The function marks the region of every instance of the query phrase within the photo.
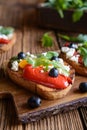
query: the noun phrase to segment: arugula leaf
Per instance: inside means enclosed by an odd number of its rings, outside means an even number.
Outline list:
[[[87,56],[87,49],[83,47],[79,47],[78,50],[79,50],[81,55],[83,56]]]
[[[87,53],[83,58],[84,65],[87,67]]]
[[[59,57],[57,56],[59,56],[58,52],[50,51],[40,54],[38,54],[37,57],[45,58],[50,60],[53,56]]]
[[[53,44],[53,40],[51,36],[50,37],[48,33],[45,33],[42,37],[41,42],[42,40],[42,46],[47,47],[51,47]]]
[[[3,34],[8,35],[14,32],[14,28],[10,27],[2,27],[4,26],[0,27],[0,34]]]
[[[84,11],[79,9],[75,11],[72,16],[73,22],[75,22],[79,21],[81,17],[82,17],[84,12],[82,12]]]
[[[81,55],[82,55],[84,64],[87,68],[87,49],[83,47],[79,47],[78,50],[79,50]]]
[[[71,36],[60,34],[58,34],[59,37],[67,41],[74,42],[87,42],[87,35],[85,34],[79,34],[78,36],[74,37],[75,36]]]
[[[32,65],[33,67],[35,64],[35,59],[34,59],[30,57],[26,59],[28,63]]]
[[[48,51],[46,54],[46,56],[49,60],[50,59],[54,56],[57,56],[57,58],[59,54],[56,52],[52,51]]]

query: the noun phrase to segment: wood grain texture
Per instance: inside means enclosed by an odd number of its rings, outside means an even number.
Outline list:
[[[24,123],[37,121],[41,119],[50,115],[54,115],[61,112],[66,112],[73,109],[77,108],[81,106],[87,106],[87,93],[82,94],[82,93],[79,92],[78,87],[80,82],[85,82],[86,80],[85,76],[84,78],[80,76],[77,76],[74,84],[73,87],[69,93],[63,98],[56,100],[52,100],[54,101],[50,100],[50,101],[42,99],[42,103],[40,107],[35,109],[31,109],[27,107],[27,102],[28,98],[32,95],[34,95],[35,94],[31,93],[25,89],[20,87],[12,82],[8,78],[6,79],[1,79],[0,84],[1,88],[0,86],[0,97],[2,98],[7,97],[11,98],[13,102],[13,106],[15,114],[16,115],[17,115],[19,121],[23,122]]]
[[[58,50],[59,48],[57,43],[51,48],[44,48],[42,47],[40,42],[38,42],[43,33],[51,30],[40,29],[37,27],[36,26],[37,22],[37,18],[35,6],[37,2],[42,2],[43,0],[0,0],[0,25],[12,26],[15,27],[17,35],[17,39],[16,46],[15,44],[8,52],[1,54],[0,55],[0,83],[2,83],[2,81],[1,79],[5,78],[5,76],[2,69],[2,63],[18,53],[20,51],[28,51],[28,50],[33,53],[36,53],[49,50]],[[2,99],[0,99],[0,130],[59,130],[70,130],[71,127],[71,130],[83,130],[83,125],[84,123],[86,127],[87,125],[87,121],[86,117],[87,111],[86,107],[80,108],[80,111],[82,115],[82,117],[81,118],[78,110],[78,109],[72,110],[74,111],[69,111],[66,113],[64,113],[56,114],[58,111],[55,112],[56,115],[45,118],[42,119],[37,122],[34,122],[26,124],[17,124],[16,120],[17,118],[15,107],[13,107],[14,105],[13,99],[12,98],[8,96],[8,98]],[[23,97],[21,98],[22,100],[19,99],[20,95],[17,94],[18,102],[19,103],[20,102],[19,106],[19,110],[21,110],[21,106],[22,108],[26,108],[26,105],[21,105],[23,99],[23,102],[26,102],[28,94],[27,94],[24,99]],[[12,91],[15,85],[14,86],[12,82],[10,84],[10,91]],[[18,87],[19,93],[19,90],[21,95],[22,94],[27,90],[24,90],[24,92],[20,91],[20,87],[19,89]],[[22,111],[22,112],[29,111],[29,109],[24,110],[26,111]],[[83,122],[84,122],[83,124],[81,119],[82,118],[84,119]],[[14,92],[14,96],[16,94],[15,90]],[[44,100],[43,104],[45,104],[46,105]],[[3,10],[4,8],[4,12]],[[0,87],[1,89],[1,85]]]

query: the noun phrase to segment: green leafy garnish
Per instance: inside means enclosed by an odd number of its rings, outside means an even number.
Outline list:
[[[58,57],[59,54],[56,52],[52,51],[48,51],[48,52],[37,55],[39,57],[43,58],[50,59],[54,56]]]
[[[3,34],[8,35],[14,32],[14,28],[10,27],[5,27],[1,26],[0,29],[0,34]]]
[[[17,56],[15,56],[11,58],[10,61],[11,63],[15,61],[18,61],[19,63],[19,60]]]
[[[71,36],[60,34],[58,34],[59,37],[67,41],[74,42],[87,42],[87,35],[85,34],[79,34],[79,35],[75,37],[76,36]]]
[[[83,46],[79,47],[78,49],[80,53],[83,58],[83,62],[86,67],[87,67],[87,42],[85,43],[84,42]],[[84,44],[86,45],[85,47]]]
[[[50,37],[48,33],[45,33],[42,37],[41,42],[42,40],[42,46],[47,47],[51,47],[53,44],[53,40],[51,36]]]
[[[25,58],[28,62],[28,63],[32,65],[33,67],[42,66],[44,67],[44,71],[48,71],[49,70],[49,66],[54,67],[58,69],[61,69],[62,74],[65,74],[67,77],[69,75],[69,71],[67,69],[64,64],[63,64],[58,61],[52,60],[51,62],[51,58],[54,56],[58,56],[59,54],[57,52],[51,51],[49,51],[44,53],[38,54],[33,58],[32,59],[31,55],[25,57],[27,58]]]
[[[25,59],[27,60],[27,62],[33,66],[34,66],[35,62],[35,59],[34,59],[30,57],[29,57]]]
[[[64,11],[70,9],[68,10],[73,10],[74,12],[72,16],[73,23],[74,22],[76,22],[80,20],[80,19],[83,15],[85,10],[87,10],[87,1],[86,0],[82,1],[84,0],[48,0],[45,2],[45,6],[50,7],[54,7],[52,8],[56,9],[59,14],[61,18],[64,18]]]

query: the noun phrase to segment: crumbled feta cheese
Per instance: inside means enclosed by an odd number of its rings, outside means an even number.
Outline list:
[[[77,48],[76,49],[78,48],[78,44],[74,44],[73,42],[73,46],[72,44],[73,48]]]
[[[19,59],[20,63],[23,59]]]
[[[35,58],[38,57],[32,54],[30,54],[31,58]]]
[[[65,84],[66,87],[70,84],[66,81]]]
[[[63,47],[62,46],[61,51],[65,53],[69,51],[70,48],[68,47]]]
[[[30,56],[30,52],[28,52],[27,51],[26,56]]]
[[[64,65],[64,69],[68,71],[70,71],[70,67],[66,65]]]
[[[58,58],[58,62],[63,63],[64,63],[62,58]]]
[[[48,68],[48,69],[52,69],[54,66],[53,65],[49,65]]]
[[[12,64],[11,70],[12,69],[14,71],[18,71],[18,62],[17,61],[13,61]]]
[[[77,64],[78,62],[78,60],[80,55],[75,55],[77,56],[73,56],[69,59],[76,62]]]
[[[8,40],[8,37],[6,35],[2,34],[0,34],[0,38],[2,38]]]
[[[69,48],[69,50],[66,54],[67,58],[72,57],[74,55],[75,51],[75,49],[73,48]]]
[[[42,55],[46,56],[47,52],[45,52],[41,54],[44,54]]]
[[[42,73],[44,73],[44,70],[39,71]]]
[[[60,75],[61,73],[62,75],[62,69],[60,68],[58,70]]]

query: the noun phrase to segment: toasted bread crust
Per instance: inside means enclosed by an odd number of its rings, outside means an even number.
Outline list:
[[[16,34],[14,33],[12,38],[11,38],[9,43],[7,44],[3,44],[0,48],[0,53],[7,51],[15,44],[16,40]]]
[[[22,77],[22,72],[20,71],[16,72],[12,71],[8,66],[7,68],[7,72],[11,80],[17,84],[31,91],[36,94],[40,95],[41,97],[45,99],[50,100],[61,98],[65,96],[70,90],[72,86],[75,76],[75,72],[74,69],[71,69],[71,73],[70,76],[72,79],[72,84],[71,84],[65,89],[55,89],[51,88],[38,84],[37,84],[34,82],[27,80]]]
[[[74,71],[81,75],[83,76],[87,76],[87,67],[84,66],[71,60],[68,58],[67,58],[65,53],[61,52],[60,55],[60,57],[64,59],[65,61],[71,65],[72,65],[72,67],[76,70]]]

